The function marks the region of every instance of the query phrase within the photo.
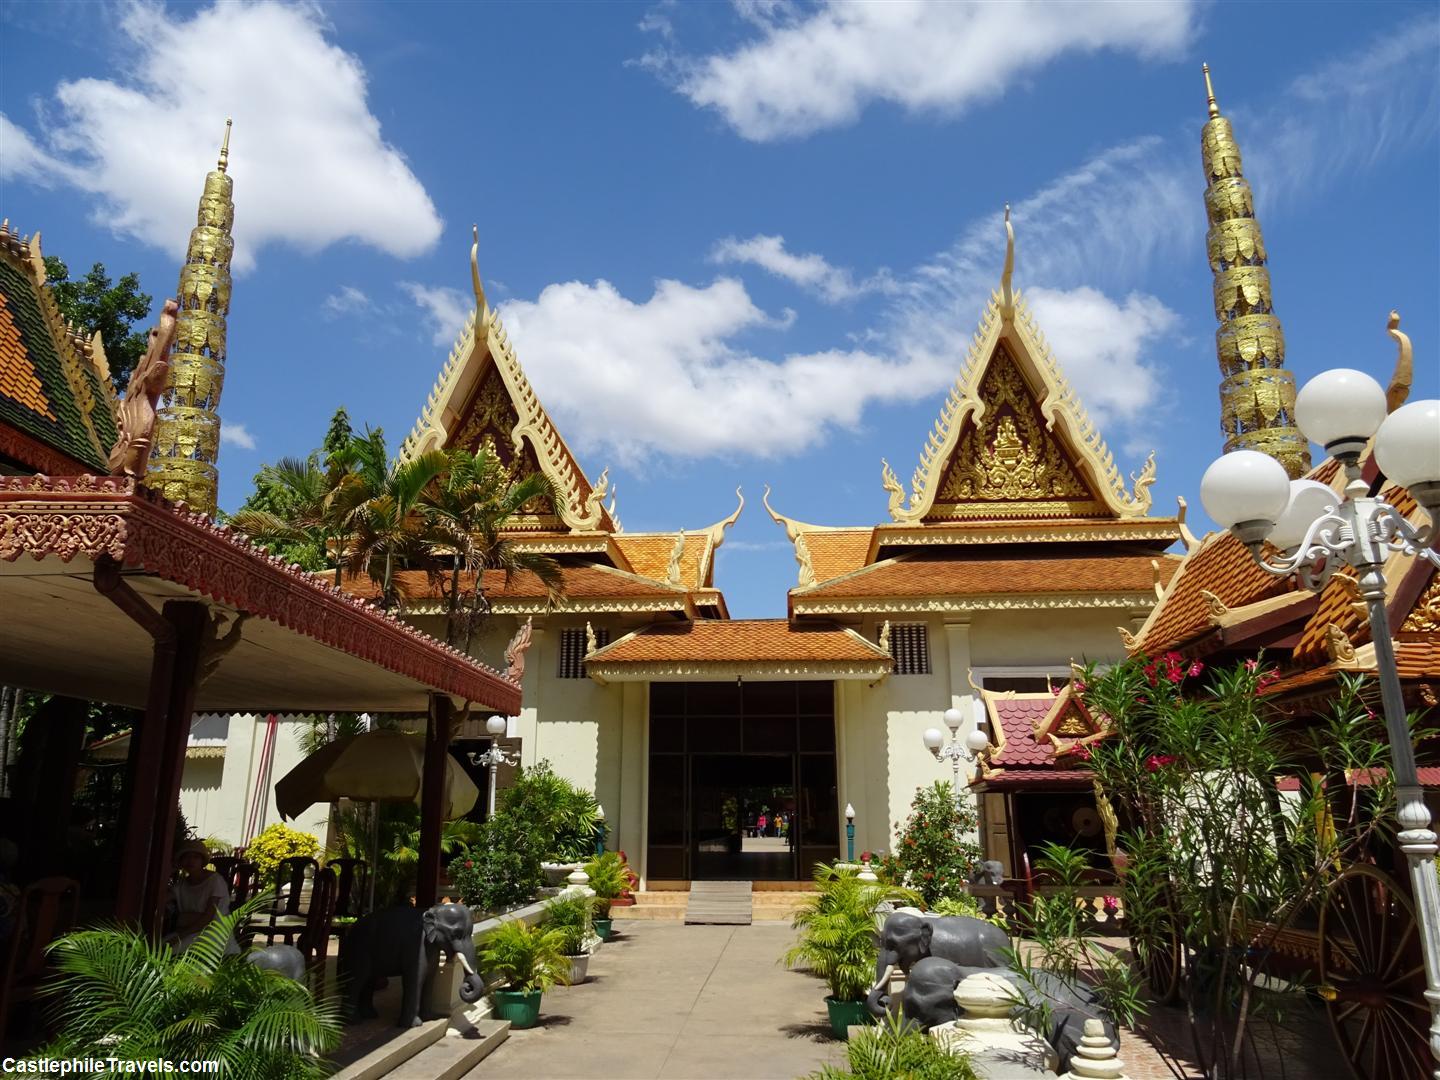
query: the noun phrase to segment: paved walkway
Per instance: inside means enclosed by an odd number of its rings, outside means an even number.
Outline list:
[[[512,1033],[505,1043],[467,1075],[467,1080],[556,1080],[603,1077],[620,1080],[796,1080],[826,1063],[843,1061],[844,1044],[831,1039],[824,1003],[825,985],[808,974],[787,970],[776,962],[794,938],[788,923],[760,922],[747,926],[684,925],[636,920],[616,923],[621,935],[601,947],[591,962],[588,983],[545,993],[538,1027]]]

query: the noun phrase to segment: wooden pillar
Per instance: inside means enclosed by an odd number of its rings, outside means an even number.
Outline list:
[[[441,839],[447,800],[449,744],[453,729],[452,706],[449,698],[440,694],[431,694],[428,714],[422,779],[420,842],[419,846],[416,891],[416,907],[424,910],[437,902],[440,867]]]

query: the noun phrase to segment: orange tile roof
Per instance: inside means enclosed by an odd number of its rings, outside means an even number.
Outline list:
[[[1200,593],[1207,591],[1217,596],[1227,607],[1236,608],[1288,591],[1286,581],[1271,574],[1256,563],[1245,546],[1229,532],[1208,535],[1200,547],[1183,561],[1173,588],[1169,590],[1146,627],[1134,651],[1155,654],[1166,651],[1205,631],[1209,625],[1208,603]]]
[[[1368,618],[1356,611],[1352,606],[1358,598],[1357,584],[1352,573],[1341,571],[1326,584],[1321,592],[1317,609],[1308,620],[1292,653],[1293,662],[1302,665],[1317,662],[1324,663],[1328,657],[1327,646],[1328,627],[1333,624],[1346,634],[1352,644],[1358,645],[1370,640]]]
[[[675,597],[677,608],[683,605],[684,593],[618,570],[587,564],[560,564],[565,596],[572,600],[632,597]],[[546,595],[545,586],[536,575],[527,571],[514,574],[507,585],[503,571],[486,570],[483,577],[483,586],[486,596],[492,599],[543,599]],[[424,570],[403,570],[395,574],[401,594],[411,600],[441,597],[440,585]],[[344,588],[355,595],[370,598],[379,596],[379,586],[365,575],[344,581]],[[473,588],[473,574],[462,574],[462,588]],[[442,575],[447,586],[449,575]]]
[[[946,596],[1088,592],[1150,592],[1155,576],[1150,556],[1049,556],[1048,551],[1029,558],[993,558],[981,549],[973,553],[907,554],[866,567],[852,574],[796,592],[795,598],[935,595]],[[1159,562],[1162,581],[1167,581],[1179,564],[1178,558],[1161,557]]]
[[[809,551],[816,581],[822,583],[841,575],[855,571],[866,564],[873,528],[857,528],[851,529],[817,530],[803,532],[805,542]]]
[[[613,540],[635,574],[664,583],[668,580],[669,564],[680,533],[623,533],[614,535]],[[702,587],[702,561],[708,540],[707,532],[702,530],[692,533],[687,531],[679,568],[682,587],[693,589]]]
[[[648,663],[671,661],[731,664],[738,662],[784,662],[791,661],[890,662],[890,655],[852,631],[833,624],[774,620],[701,620],[683,623],[654,625],[620,639],[587,658],[587,664]]]
[[[19,329],[15,322],[4,294],[0,292],[0,394],[53,421],[56,417],[44,393],[42,385],[24,345]]]

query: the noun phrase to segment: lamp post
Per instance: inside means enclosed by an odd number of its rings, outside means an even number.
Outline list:
[[[486,730],[494,740],[490,748],[481,753],[472,753],[468,756],[472,764],[487,767],[489,774],[489,787],[487,803],[487,820],[493,816],[495,811],[498,766],[502,764],[514,764],[515,756],[505,751],[500,747],[498,739],[504,736],[508,727],[506,718],[496,715],[489,718],[486,723]]]
[[[1383,563],[1389,553],[1402,552],[1440,566],[1440,557],[1432,548],[1440,521],[1440,400],[1414,401],[1386,415],[1386,396],[1378,383],[1362,372],[1338,368],[1311,379],[1296,398],[1296,421],[1303,432],[1341,462],[1348,480],[1341,500],[1325,485],[1306,480],[1290,480],[1276,460],[1255,451],[1233,451],[1212,463],[1201,482],[1201,497],[1208,514],[1244,542],[1259,565],[1280,577],[1295,574],[1304,587],[1317,591],[1343,565],[1354,569],[1370,622],[1397,795],[1400,845],[1407,859],[1420,924],[1427,988],[1424,995],[1431,1009],[1430,1046],[1433,1057],[1440,1062],[1440,891],[1434,865],[1438,842],[1419,782],[1387,613]],[[1375,435],[1374,460],[1389,482],[1407,489],[1431,520],[1417,529],[1395,507],[1370,494],[1358,461],[1370,436]],[[1281,551],[1277,557],[1263,551],[1266,541]]]
[[[855,812],[852,804],[847,803],[845,808],[847,844],[847,862],[854,864]]]
[[[951,761],[954,777],[954,792],[957,809],[963,809],[961,786],[961,760],[974,762],[989,743],[988,737],[982,728],[978,726],[968,734],[963,741],[959,739],[958,732],[964,721],[964,715],[959,709],[952,707],[944,712],[943,719],[950,732],[950,741],[946,743],[944,734],[937,728],[926,729],[922,737],[925,745],[936,759]]]
[[[606,817],[603,805],[597,803],[596,816],[596,857],[603,855],[605,849],[604,845],[607,831]]]

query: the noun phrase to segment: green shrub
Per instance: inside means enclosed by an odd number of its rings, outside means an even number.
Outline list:
[[[876,912],[882,901],[914,902],[915,896],[909,890],[863,881],[853,874],[820,864],[815,871],[816,890],[794,917],[792,926],[801,932],[799,939],[786,953],[783,961],[790,967],[805,967],[826,981],[832,997],[839,1001],[862,1001],[873,982],[878,949]]]
[[[344,857],[363,859],[375,876],[375,901],[378,908],[408,904],[415,892],[420,828],[420,809],[412,803],[383,803],[374,806],[362,805],[339,811],[335,814],[336,841],[326,855],[329,860]],[[480,838],[482,826],[464,819],[444,822],[441,837],[442,857],[453,859]],[[372,832],[372,813],[378,814],[378,865],[376,861],[376,838]]]
[[[465,852],[451,861],[448,868],[449,876],[464,903],[478,911],[496,913],[524,902],[537,893],[543,881],[539,838],[522,820],[502,811],[482,825],[476,840]]]
[[[559,932],[561,940],[561,952],[567,956],[580,956],[584,951],[586,942],[590,934],[590,912],[591,906],[586,897],[579,895],[570,895],[551,901],[545,908],[544,925]]]
[[[508,989],[519,991],[546,990],[557,984],[568,985],[570,966],[561,949],[562,935],[560,931],[539,926],[531,927],[518,918],[502,924],[482,942],[479,960],[483,972],[504,980]]]
[[[297,857],[316,857],[321,847],[315,836],[289,827],[277,822],[266,827],[246,848],[245,858],[256,866],[262,887],[268,887],[274,883],[274,876],[281,861],[286,858]]]
[[[589,877],[588,887],[595,892],[594,903],[597,918],[608,918],[612,901],[622,895],[629,884],[625,860],[617,851],[607,851],[585,863],[584,870]]]
[[[957,802],[954,788],[949,782],[937,782],[930,787],[918,790],[911,805],[911,813],[902,827],[897,823],[899,835],[895,851],[883,859],[876,873],[885,879],[917,890],[926,906],[930,908],[944,898],[955,899],[964,894],[969,875],[981,859],[981,850],[970,837],[978,827],[978,818],[969,797]]]
[[[594,852],[598,823],[598,804],[593,794],[557,775],[548,761],[542,761],[530,768],[520,770],[514,783],[500,795],[500,812],[516,817],[525,823],[537,839],[542,860],[565,862],[585,860]]]
[[[170,948],[125,928],[82,930],[63,936],[50,949],[57,976],[43,991],[51,998],[56,1037],[38,1056],[55,1059],[102,1056],[127,1061],[221,1061],[224,1076],[243,1080],[311,1080],[331,1073],[325,1058],[340,1042],[339,1007],[332,1001],[318,1002],[304,985],[256,967],[242,956],[225,956],[226,945],[242,922],[260,912],[271,897],[266,894],[209,923],[186,952],[177,956]]]
[[[977,1080],[968,1055],[949,1052],[927,1034],[893,1013],[879,1024],[856,1033],[846,1046],[846,1067],[828,1066],[810,1076],[809,1080]]]

